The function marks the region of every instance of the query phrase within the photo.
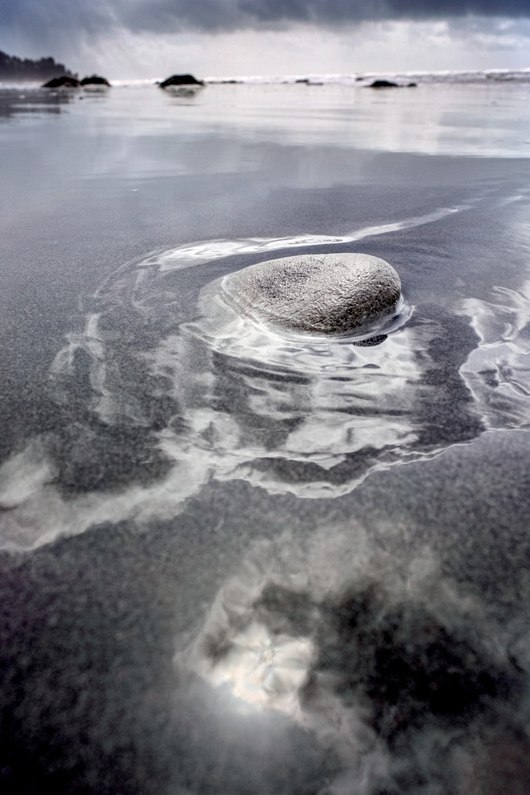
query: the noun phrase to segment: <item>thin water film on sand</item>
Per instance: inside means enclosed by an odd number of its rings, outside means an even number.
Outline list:
[[[415,148],[409,129],[428,112],[413,99],[359,99],[345,106],[343,94],[324,94],[333,123],[314,104],[287,123],[270,111],[271,95],[252,113],[236,106],[219,122],[216,100],[163,98],[145,96],[146,119],[125,136],[133,110],[106,96],[57,105],[60,130],[77,158],[87,118],[103,142],[80,181],[61,172],[59,154],[44,181],[48,195],[56,177],[70,204],[40,232],[25,290],[38,287],[28,338],[20,343],[27,371],[53,303],[60,235],[72,237],[62,291],[72,278],[76,297],[46,343],[45,388],[35,394],[13,377],[6,386],[25,409],[11,416],[18,433],[0,468],[3,659],[7,685],[2,696],[2,777],[11,791],[124,792],[339,795],[489,795],[526,793],[529,770],[528,503],[529,343],[529,200],[520,124],[501,145],[490,128],[475,159],[465,157],[476,144],[473,124],[454,153],[468,93],[455,96],[457,112],[427,131],[415,147],[429,156],[380,153]],[[223,279],[259,262],[301,254],[320,255],[359,252],[388,260],[400,275],[403,297],[394,317],[374,334],[329,336],[285,331],[225,299]],[[156,206],[158,217],[134,255],[117,255],[122,225],[142,197],[134,222],[139,227]],[[252,209],[237,233],[221,234],[225,194],[236,185]],[[105,207],[109,238],[103,224],[77,225],[81,206]],[[374,129],[373,149],[356,153],[353,134],[340,149],[337,137]],[[374,125],[380,111],[388,121],[407,117],[394,135]],[[187,226],[181,242],[174,239],[175,217]],[[171,114],[177,114],[187,136],[181,144]],[[21,123],[17,100],[5,118]],[[181,203],[167,201],[170,178]],[[243,176],[259,162],[266,164],[244,184]],[[45,212],[31,193],[36,221]],[[10,221],[15,229],[20,207],[15,201]],[[89,259],[102,275],[84,273]],[[444,115],[440,93],[431,106]]]

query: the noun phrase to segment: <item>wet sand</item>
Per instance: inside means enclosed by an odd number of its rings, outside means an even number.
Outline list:
[[[0,207],[2,382],[0,498],[2,706],[0,774],[7,791],[198,793],[412,793],[524,793],[528,777],[529,558],[530,272],[528,85],[441,86],[384,94],[341,86],[211,86],[192,96],[169,96],[151,87],[124,87],[100,94],[49,95],[30,91],[0,91]],[[216,286],[227,273],[276,256],[357,251],[384,258],[399,271],[408,315],[376,346],[272,331],[224,303]]]

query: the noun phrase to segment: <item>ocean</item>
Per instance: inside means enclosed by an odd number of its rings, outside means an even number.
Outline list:
[[[527,794],[530,775],[529,623],[530,573],[530,70],[476,73],[322,76],[212,80],[202,89],[167,92],[146,81],[117,81],[109,90],[49,91],[26,85],[0,86],[0,424],[0,653],[4,681],[0,693],[0,787],[9,793],[156,793],[167,795],[470,795]],[[293,254],[359,252],[387,259],[400,274],[404,302],[400,322],[368,346],[354,339],[285,333],[256,321],[219,299],[220,279],[248,265]],[[377,90],[367,87],[377,76],[403,87]]]

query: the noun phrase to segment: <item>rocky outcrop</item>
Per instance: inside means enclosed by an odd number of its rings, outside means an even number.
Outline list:
[[[401,299],[400,279],[393,267],[383,260],[366,254],[319,254],[300,255],[262,262],[229,275],[222,280],[221,287],[229,301],[254,318],[292,331],[332,334],[371,334],[382,328],[397,313]]]
[[[192,74],[176,74],[171,76],[159,83],[160,88],[166,89],[167,88],[185,86],[204,86],[204,82],[196,79]]]
[[[378,89],[393,88],[400,88],[399,84],[395,82],[383,79],[376,79],[366,87],[371,88]]]
[[[110,87],[109,81],[104,77],[96,75],[91,75],[93,76],[88,76],[83,78],[80,82],[82,86],[103,86]]]
[[[80,81],[73,77],[68,75],[62,75],[62,76],[54,78],[44,83],[42,87],[47,88],[77,88],[81,85]]]
[[[369,88],[379,89],[396,88],[411,87],[415,87],[418,85],[414,82],[410,82],[406,84],[398,83],[384,79],[378,79],[365,86]]]

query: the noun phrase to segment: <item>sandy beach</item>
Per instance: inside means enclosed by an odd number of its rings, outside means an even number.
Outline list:
[[[29,87],[0,87],[0,328],[1,332],[0,533],[1,779],[8,792],[270,795],[519,795],[527,792],[529,776],[530,416],[530,83],[523,80],[445,81],[379,92],[352,84],[213,84],[192,92],[169,93],[146,83],[116,85],[105,91],[48,92]],[[400,273],[404,303],[402,322],[371,346],[353,340],[283,334],[238,312],[218,298],[217,281],[250,264],[295,254],[359,252],[385,259]]]

